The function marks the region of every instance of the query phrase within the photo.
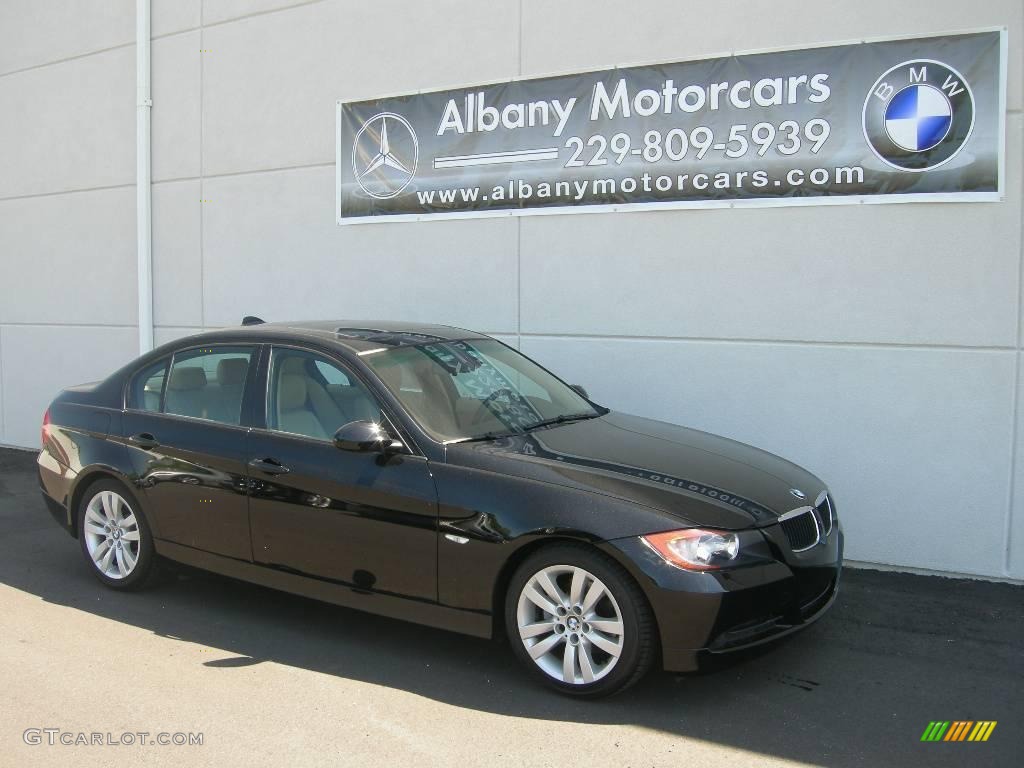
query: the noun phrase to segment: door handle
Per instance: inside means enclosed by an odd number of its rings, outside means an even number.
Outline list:
[[[159,444],[152,434],[145,432],[133,435],[128,438],[128,442],[134,446],[146,450],[152,449],[158,446]]]
[[[288,473],[290,469],[284,466],[276,460],[272,458],[265,458],[261,459],[254,459],[247,463],[249,467],[261,472],[272,475],[280,475]]]

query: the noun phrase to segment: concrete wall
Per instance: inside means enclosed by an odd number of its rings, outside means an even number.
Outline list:
[[[711,5],[668,0],[640,3],[447,0],[432,3],[257,0],[154,0],[153,119],[155,306],[158,342],[255,313],[268,318],[386,316],[457,324],[501,335],[615,408],[689,424],[756,444],[805,464],[833,484],[853,560],[1024,579],[1024,445],[1020,444],[1022,204],[1022,5],[1020,1],[868,0],[810,6],[791,0],[768,5],[726,0]],[[866,206],[686,211],[392,224],[339,228],[334,224],[334,103],[344,99],[645,60],[675,60],[727,51],[905,34],[925,34],[992,25],[1008,26],[1010,46],[1007,134],[1008,201],[996,204]],[[99,377],[136,352],[134,169],[134,2],[6,1],[0,11],[0,443],[36,446],[41,412],[60,386]]]

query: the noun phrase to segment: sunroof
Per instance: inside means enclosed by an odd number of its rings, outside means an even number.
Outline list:
[[[406,346],[434,342],[446,341],[446,339],[437,335],[411,332],[394,332],[375,329],[349,328],[340,327],[335,329],[335,334],[340,338],[358,339],[390,346]]]

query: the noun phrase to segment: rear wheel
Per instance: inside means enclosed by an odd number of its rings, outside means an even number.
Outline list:
[[[122,484],[112,479],[103,479],[92,484],[81,497],[78,513],[78,533],[83,554],[92,571],[102,583],[112,588],[124,590],[136,589],[145,583],[154,569],[155,556],[150,529],[138,502],[132,493]]]
[[[598,697],[618,692],[639,680],[651,666],[655,655],[654,621],[643,594],[629,575],[617,563],[584,545],[560,544],[542,549],[524,561],[511,580],[506,601],[506,628],[515,653],[539,679],[559,691],[572,695]]]

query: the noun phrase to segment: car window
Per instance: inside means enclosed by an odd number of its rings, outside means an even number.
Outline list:
[[[446,441],[480,437],[492,434],[521,432],[554,419],[596,418],[602,413],[567,385],[516,351],[492,339],[473,340],[437,342],[373,350],[362,358],[423,428],[439,440]]]
[[[322,359],[318,359],[313,361],[318,372],[323,376],[327,384],[349,386],[351,382],[348,376],[338,367]]]
[[[269,429],[324,440],[331,440],[338,428],[352,421],[365,421],[380,422],[382,417],[380,406],[374,397],[357,378],[338,363],[313,353],[283,348],[274,348],[272,352],[267,407],[267,424]]]
[[[135,410],[159,412],[168,369],[169,359],[163,359],[139,371],[133,378],[129,389],[127,407]]]
[[[240,423],[241,407],[246,380],[253,350],[248,347],[213,347],[177,353],[174,357],[164,395],[164,412],[236,425]]]

